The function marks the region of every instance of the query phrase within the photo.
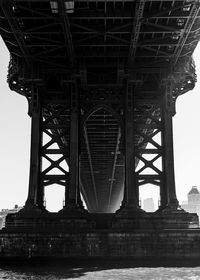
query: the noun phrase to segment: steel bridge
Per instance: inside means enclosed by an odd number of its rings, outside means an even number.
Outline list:
[[[28,197],[23,211],[37,210],[46,213],[44,202],[45,189],[52,185],[60,185],[65,187],[65,203],[62,212],[69,213],[70,211],[85,212],[82,201],[83,198],[90,213],[115,213],[129,215],[142,212],[139,203],[140,186],[157,185],[160,190],[160,211],[178,211],[179,205],[176,196],[174,174],[172,118],[175,113],[175,103],[178,96],[192,89],[196,81],[195,68],[192,58],[192,54],[200,38],[200,4],[198,0],[167,0],[163,1],[151,0],[0,0],[0,33],[10,53],[10,60],[8,76],[8,82],[11,89],[26,97],[29,103],[29,113],[32,119],[30,177]]]

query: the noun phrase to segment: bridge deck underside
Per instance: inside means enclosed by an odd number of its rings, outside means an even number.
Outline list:
[[[96,212],[114,212],[120,204],[122,197],[124,180],[123,139],[123,125],[112,110],[108,109],[109,105],[120,115],[123,107],[125,88],[125,79],[134,82],[138,97],[150,99],[154,96],[159,97],[159,89],[160,79],[167,76],[171,68],[177,67],[191,56],[199,39],[199,21],[200,15],[194,1],[134,1],[126,0],[122,1],[84,0],[71,1],[57,0],[27,0],[17,0],[13,1],[5,1],[0,8],[0,32],[7,47],[11,54],[14,65],[10,79],[10,87],[29,98],[30,94],[29,86],[31,82],[38,80],[42,85],[43,99],[66,99],[68,94],[66,84],[77,76],[80,94],[80,108],[83,112],[92,111],[85,119],[80,131],[81,131],[81,187],[83,196],[89,209]],[[69,137],[63,137],[59,147],[67,150],[67,159],[69,159]],[[135,146],[142,139],[135,137]],[[101,105],[106,103],[108,107]]]

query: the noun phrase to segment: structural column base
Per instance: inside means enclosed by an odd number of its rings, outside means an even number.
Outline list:
[[[138,217],[145,216],[146,212],[138,206],[132,205],[122,205],[120,209],[116,211],[116,216],[119,217]]]
[[[186,211],[180,207],[179,203],[177,199],[172,199],[174,200],[170,200],[170,201],[167,205],[163,206],[162,206],[155,212],[162,213],[170,213],[168,214],[172,213],[171,214],[175,213],[173,214],[180,213],[186,213]]]
[[[86,210],[85,209],[82,205],[78,205],[74,203],[67,203],[63,208],[63,209],[59,211],[59,215],[62,215],[71,217],[75,217],[75,218],[77,217],[84,216],[88,214],[88,211]]]
[[[33,216],[35,212],[40,213],[44,212],[42,211],[43,210],[39,208],[37,204],[36,204],[31,200],[27,200],[24,207],[17,213],[17,215],[27,213],[33,213]]]
[[[160,209],[153,214],[153,218],[157,225],[160,224],[160,227],[169,229],[172,228],[198,228],[199,226],[199,219],[197,214],[195,213],[189,213],[179,207],[179,208],[172,207],[169,205],[162,209]],[[160,220],[159,224],[158,221],[158,220]]]
[[[149,228],[152,226],[148,225],[149,221],[148,220],[148,216],[146,212],[139,207],[138,206],[134,206],[126,205],[127,206],[123,206],[118,210],[116,211],[115,216],[115,217],[112,222],[112,228],[117,230],[120,229],[118,230],[126,229],[124,230],[140,229]]]

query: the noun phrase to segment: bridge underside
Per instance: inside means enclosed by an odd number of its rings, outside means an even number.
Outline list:
[[[29,103],[29,113],[32,119],[30,176],[28,196],[25,206],[18,214],[9,216],[7,220],[7,228],[16,228],[22,223],[26,227],[30,222],[39,225],[57,219],[62,226],[69,224],[62,219],[88,221],[87,225],[95,225],[94,228],[113,228],[127,227],[131,216],[132,221],[131,228],[142,228],[150,220],[150,228],[157,223],[156,228],[170,227],[176,223],[185,228],[198,224],[197,217],[180,210],[175,189],[173,149],[172,118],[175,113],[175,103],[178,96],[193,88],[196,81],[194,65],[191,57],[199,39],[200,34],[199,27],[200,15],[198,1],[149,1],[111,1],[79,0],[75,1],[53,0],[17,0],[13,1],[7,0],[0,3],[0,33],[11,55],[8,78],[10,88],[25,96]],[[153,216],[141,210],[139,199],[141,186],[157,186],[160,191],[160,203],[158,212]],[[56,184],[65,188],[65,200],[63,208],[58,214],[48,213],[45,207],[45,189]],[[117,213],[98,218],[99,214]],[[117,225],[115,219],[123,219]],[[166,225],[161,222],[166,219]]]

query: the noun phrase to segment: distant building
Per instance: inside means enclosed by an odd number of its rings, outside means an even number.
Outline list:
[[[148,199],[144,199],[143,202],[143,209],[147,212],[154,212],[155,211],[155,207],[153,198],[146,198]]]
[[[17,213],[18,211],[22,209],[22,207],[20,207],[17,205],[15,205],[13,209],[2,209],[0,212],[0,228],[1,230],[4,226],[5,228],[5,222],[7,214],[13,213]]]
[[[199,217],[200,215],[200,193],[197,187],[195,186],[194,185],[188,194],[188,201],[186,202],[184,201],[181,206],[184,210],[190,213],[197,213]]]

